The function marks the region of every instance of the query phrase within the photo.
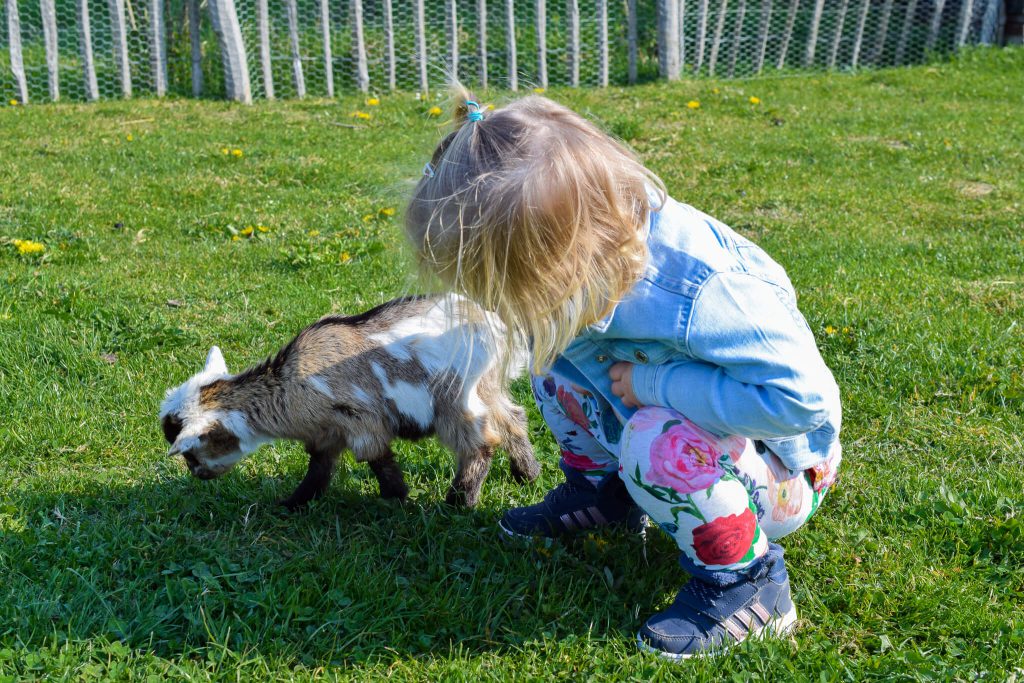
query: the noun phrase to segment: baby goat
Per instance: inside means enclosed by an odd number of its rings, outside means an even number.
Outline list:
[[[203,370],[181,385],[168,391],[159,412],[164,434],[171,446],[169,454],[182,454],[192,474],[204,480],[219,477],[262,444],[279,438],[302,441],[309,456],[308,471],[299,486],[282,504],[293,510],[325,492],[341,451],[351,448],[357,461],[367,461],[377,478],[382,497],[405,499],[408,489],[390,446],[393,438],[417,439],[434,434],[457,455],[457,472],[446,498],[449,503],[475,506],[496,446],[501,445],[509,454],[512,474],[519,481],[532,481],[540,471],[527,435],[525,411],[506,394],[503,354],[508,352],[500,335],[491,334],[496,324],[470,301],[451,295],[443,298],[413,297],[397,299],[356,316],[326,316],[303,331],[272,358],[238,374],[230,375],[218,347],[212,347]],[[450,324],[452,314],[462,324]]]

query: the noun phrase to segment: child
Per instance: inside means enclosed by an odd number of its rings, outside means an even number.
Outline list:
[[[668,609],[649,618],[638,634],[639,646],[674,659],[706,654],[759,634],[788,632],[796,620],[782,548],[773,542],[800,527],[817,508],[834,479],[841,459],[839,388],[819,354],[785,271],[758,247],[709,216],[667,197],[660,180],[619,144],[577,114],[543,97],[531,96],[487,113],[457,88],[456,130],[440,142],[415,189],[405,227],[423,265],[446,285],[501,315],[510,333],[530,342],[535,400],[561,448],[565,480],[537,504],[507,511],[499,524],[507,534],[529,536],[554,536],[614,523],[641,530],[645,513],[680,546],[682,566],[691,576]]]

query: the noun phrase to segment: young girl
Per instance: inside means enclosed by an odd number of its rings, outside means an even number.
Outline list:
[[[537,504],[507,511],[499,524],[511,535],[554,536],[615,523],[639,530],[648,517],[677,542],[682,566],[690,576],[669,608],[647,620],[637,636],[641,647],[675,659],[706,654],[759,634],[788,632],[796,620],[782,548],[773,542],[798,528],[814,513],[834,479],[840,460],[840,404],[838,387],[820,355],[785,271],[759,248],[717,220],[666,196],[662,183],[625,148],[578,115],[544,97],[529,96],[495,111],[486,111],[460,91],[455,117],[457,129],[440,142],[415,189],[405,226],[422,264],[446,285],[501,315],[511,334],[530,343],[535,401],[561,447],[565,480]]]

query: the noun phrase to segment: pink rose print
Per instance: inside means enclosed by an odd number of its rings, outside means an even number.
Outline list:
[[[650,451],[650,468],[645,477],[649,482],[667,487],[684,494],[705,490],[717,482],[725,473],[718,462],[723,453],[717,440],[689,421],[685,420],[670,427],[652,441]]]
[[[671,420],[686,420],[680,413],[667,408],[655,406],[640,408],[629,420],[629,427],[637,432],[653,429],[661,430],[664,424]]]
[[[807,474],[809,475],[814,491],[819,493],[833,486],[838,476],[838,458],[834,457],[830,457],[824,462],[807,470]]]
[[[603,470],[604,466],[594,461],[587,456],[573,453],[567,450],[561,450],[562,459],[566,465],[573,469],[586,471],[591,470]]]
[[[769,476],[768,489],[768,494],[772,509],[772,520],[780,522],[797,515],[801,512],[804,490],[804,478],[799,476],[780,482],[776,481],[774,477]]]
[[[564,386],[559,386],[557,390],[557,398],[558,402],[569,419],[576,424],[589,432],[590,426],[590,422],[583,411],[582,407],[574,395],[570,392],[565,390]]]

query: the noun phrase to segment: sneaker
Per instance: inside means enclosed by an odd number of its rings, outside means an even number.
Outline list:
[[[548,492],[542,501],[536,504],[508,510],[499,522],[501,529],[510,536],[536,537],[555,537],[594,528],[624,523],[631,532],[640,533],[646,528],[647,516],[632,500],[617,472],[608,473],[595,487],[582,473],[560,464],[567,480]]]
[[[717,653],[746,639],[786,634],[793,629],[797,619],[795,607],[791,599],[788,575],[783,560],[781,547],[771,543],[768,554],[758,563],[745,570],[741,580],[728,586],[719,586],[693,577],[681,590],[672,605],[666,610],[651,617],[638,633],[638,644],[641,649],[675,660]]]

